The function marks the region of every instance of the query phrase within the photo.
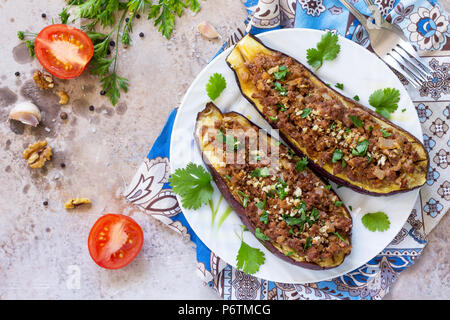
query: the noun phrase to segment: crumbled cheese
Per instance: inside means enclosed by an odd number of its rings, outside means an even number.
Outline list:
[[[302,192],[302,191],[300,187],[297,187],[294,192],[293,194],[294,196],[299,198],[300,196],[301,198]]]

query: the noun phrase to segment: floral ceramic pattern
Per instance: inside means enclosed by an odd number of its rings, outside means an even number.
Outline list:
[[[438,6],[434,6],[432,9],[421,7],[415,12],[409,16],[410,23],[406,29],[411,32],[409,37],[410,41],[417,44],[421,50],[428,50],[432,49],[437,50],[443,46],[447,40],[447,34],[449,22],[444,14],[442,14]]]
[[[430,96],[432,99],[437,100],[441,98],[441,95],[447,95],[450,93],[449,89],[450,81],[450,75],[449,73],[450,63],[444,63],[440,64],[436,58],[432,58],[429,64],[433,71],[432,76],[420,89],[420,96]]]
[[[319,16],[324,12],[326,8],[323,4],[322,0],[299,0],[298,2],[308,15],[309,15],[314,17]]]

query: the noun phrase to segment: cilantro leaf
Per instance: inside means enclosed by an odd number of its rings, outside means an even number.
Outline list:
[[[264,223],[265,224],[269,223],[268,222],[268,218],[269,214],[268,212],[264,210],[260,217],[260,221]]]
[[[265,263],[265,258],[264,253],[260,250],[256,248],[251,247],[242,240],[241,239],[241,244],[236,258],[237,268],[248,274],[252,274],[256,273],[261,265]]]
[[[281,66],[280,65],[279,70],[280,71],[274,72],[274,75],[275,79],[280,80],[284,80],[287,75],[289,74],[288,70],[286,66]]]
[[[301,159],[296,162],[296,166],[295,167],[296,171],[300,172],[305,170],[306,166],[308,165],[308,161],[307,157],[305,157]]]
[[[369,100],[369,104],[374,107],[376,112],[386,118],[389,118],[391,113],[393,113],[397,110],[398,106],[398,102],[400,101],[400,93],[398,89],[392,88],[386,88],[384,89],[379,89],[375,91],[370,95]]]
[[[259,239],[265,241],[270,240],[270,238],[263,233],[260,229],[261,228],[256,228],[255,231],[255,236]]]
[[[177,169],[173,175],[169,178],[169,182],[172,187],[174,192],[182,197],[182,206],[188,209],[197,209],[211,200],[214,190],[211,184],[212,177],[204,168],[191,162],[184,168]]]
[[[284,87],[278,82],[274,82],[274,89],[278,92],[280,96],[286,96],[287,94],[287,89]]]
[[[379,212],[365,214],[361,219],[361,220],[363,224],[368,230],[373,232],[378,231],[384,231],[388,230],[390,226],[390,222],[388,217],[384,212],[378,211]]]
[[[388,130],[387,132],[387,129],[381,128],[380,131],[382,134],[384,138],[386,138],[390,136],[391,136],[391,134]]]
[[[336,83],[335,87],[339,89],[344,90],[344,84],[340,83]]]
[[[266,167],[262,167],[264,168],[256,168],[252,173],[252,177],[265,177],[269,176],[269,169]]]
[[[312,112],[312,108],[306,108],[302,110],[301,117],[301,118],[305,119],[304,118],[308,117],[308,115]]]
[[[352,154],[355,156],[364,156],[367,152],[369,146],[369,142],[366,138],[364,141],[358,142],[356,148],[352,150]]]
[[[338,149],[335,149],[333,153],[332,159],[332,163],[335,163],[342,159],[343,155],[343,154],[342,150]]]
[[[209,81],[206,86],[206,90],[208,95],[211,100],[214,100],[218,98],[222,92],[226,87],[226,81],[224,77],[222,75],[218,73],[214,73],[209,79]]]
[[[362,127],[362,120],[360,120],[357,116],[351,115],[349,117],[351,121],[355,124],[355,126],[359,128]]]
[[[330,61],[336,58],[340,51],[340,46],[338,43],[338,36],[329,32],[328,32],[322,36],[320,41],[317,43],[316,48],[311,48],[307,50],[307,63],[317,70],[323,65],[324,60]]]

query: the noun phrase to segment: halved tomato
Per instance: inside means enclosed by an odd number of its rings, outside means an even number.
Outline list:
[[[92,228],[89,235],[88,242],[89,253],[94,261],[100,266],[107,269],[119,269],[129,264],[135,258],[142,248],[144,238],[142,229],[133,219],[127,216],[119,214],[106,214],[98,219]]]
[[[94,54],[94,47],[90,38],[82,31],[76,28],[63,24],[53,24],[42,29],[35,39],[35,53],[37,58],[43,67],[49,72],[55,76],[62,79],[69,79],[77,77],[84,71]]]

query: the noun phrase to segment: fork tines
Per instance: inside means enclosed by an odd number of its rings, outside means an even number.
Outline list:
[[[226,49],[234,45],[245,36],[246,33],[241,28],[237,28],[237,29],[227,40],[225,45],[225,49]]]
[[[410,44],[402,40],[388,54],[392,59],[385,60],[392,67],[403,74],[407,80],[417,87],[421,87],[425,83],[432,77],[432,70],[421,62],[419,57],[414,49]]]

